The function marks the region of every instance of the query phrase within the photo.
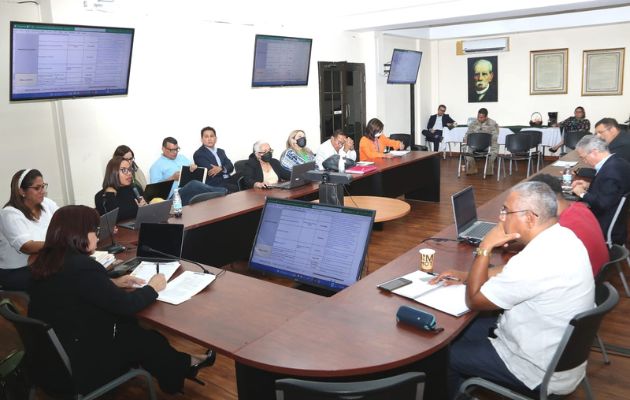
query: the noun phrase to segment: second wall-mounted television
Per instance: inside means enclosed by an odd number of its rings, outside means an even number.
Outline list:
[[[256,35],[255,43],[253,73],[252,76],[252,87],[298,86],[304,86],[308,85],[309,68],[312,43],[312,39],[303,38],[263,35]]]
[[[388,84],[414,84],[416,83],[422,57],[422,52],[418,51],[399,49],[394,49],[391,61],[391,66],[387,81]]]
[[[129,78],[134,35],[134,28],[122,28],[76,25],[23,22],[11,21],[10,28],[10,101],[36,100],[115,95],[126,95],[128,91]]]

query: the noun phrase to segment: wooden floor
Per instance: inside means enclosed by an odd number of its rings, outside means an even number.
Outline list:
[[[411,201],[411,213],[403,219],[385,223],[383,231],[374,231],[372,235],[367,264],[369,274],[416,245],[422,240],[433,235],[453,223],[453,219],[450,201],[451,194],[468,185],[474,185],[477,204],[481,205],[501,192],[509,188],[524,178],[524,168],[498,183],[495,177],[484,180],[479,176],[457,178],[456,169],[457,158],[448,158],[442,161],[442,173],[441,200],[440,204]],[[600,353],[592,351],[588,367],[588,375],[596,397],[600,400],[615,399],[630,399],[630,358],[611,355],[612,365],[604,365]],[[237,399],[234,365],[234,361],[220,355],[214,367],[203,370],[199,377],[207,383],[203,387],[187,380],[184,395],[170,396],[159,393],[159,399]],[[623,295],[620,281],[616,278],[613,282],[622,295],[620,303],[606,318],[600,331],[603,341],[630,347],[630,300]],[[11,327],[0,321],[0,358],[20,343]],[[132,381],[107,398],[126,399],[146,398],[143,385],[137,381]],[[205,350],[185,340],[166,334],[172,344],[182,351],[198,353]],[[225,267],[240,272],[247,273],[246,263],[237,263]],[[582,399],[586,397],[579,388],[569,399]],[[495,398],[481,393],[476,395],[481,399]],[[276,280],[278,284],[291,285],[288,281]],[[630,276],[630,269],[626,269],[626,275]]]

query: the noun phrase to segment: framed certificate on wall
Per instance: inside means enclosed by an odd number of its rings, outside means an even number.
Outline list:
[[[623,95],[623,73],[625,52],[625,48],[616,48],[614,49],[588,50],[583,51],[582,91],[582,96],[613,95]]]

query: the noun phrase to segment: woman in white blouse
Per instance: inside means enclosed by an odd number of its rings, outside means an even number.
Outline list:
[[[57,204],[46,197],[48,184],[44,182],[42,175],[37,169],[24,169],[16,172],[11,181],[10,199],[0,211],[0,286],[5,290],[23,290],[27,288],[30,278],[29,263],[29,257],[34,256],[42,249],[48,226],[53,214],[58,208]]]

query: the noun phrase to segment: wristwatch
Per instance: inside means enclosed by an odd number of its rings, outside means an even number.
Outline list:
[[[477,247],[475,250],[474,254],[477,256],[490,256],[492,249],[482,249],[481,247]]]

